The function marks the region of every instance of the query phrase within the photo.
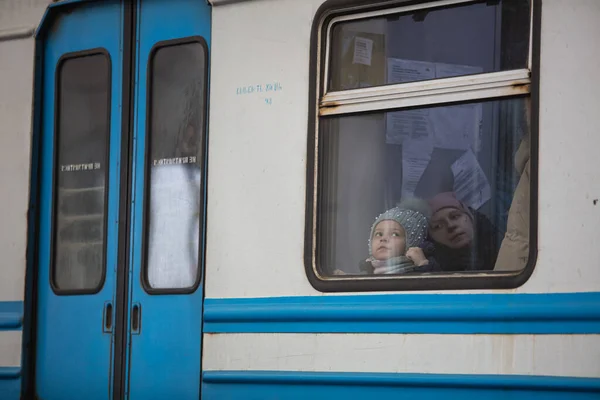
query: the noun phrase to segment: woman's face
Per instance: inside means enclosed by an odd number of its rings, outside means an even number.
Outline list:
[[[372,256],[378,260],[385,260],[403,255],[405,252],[406,241],[404,229],[398,222],[391,220],[384,220],[377,224],[374,230],[371,242]]]
[[[459,249],[469,246],[473,240],[474,232],[473,224],[469,215],[465,212],[456,208],[448,207],[437,211],[431,218],[429,226],[430,235],[434,241],[453,249]]]

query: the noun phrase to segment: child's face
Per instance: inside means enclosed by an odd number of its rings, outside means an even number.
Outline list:
[[[371,243],[372,253],[373,257],[378,260],[386,260],[390,258],[400,256],[405,254],[405,249],[406,243],[405,232],[403,228],[398,222],[391,220],[385,220],[378,223],[374,229],[373,236]]]

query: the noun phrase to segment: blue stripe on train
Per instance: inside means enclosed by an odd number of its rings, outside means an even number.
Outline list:
[[[464,400],[485,398],[486,400],[507,399],[515,400],[534,399],[556,400],[561,399],[577,400],[600,399],[600,379],[587,378],[494,375],[399,374],[389,373],[290,372],[286,371],[204,371],[202,394],[203,400],[249,399],[312,399],[346,399],[416,399],[423,400],[456,399]]]
[[[449,334],[600,334],[600,292],[583,293],[527,294],[408,294],[250,298],[206,299],[204,305],[204,333],[405,333],[424,334],[428,333]]]
[[[15,330],[20,330],[22,326],[23,312],[23,301],[0,301],[0,331]]]
[[[20,397],[21,381],[21,367],[6,367],[0,366],[0,399],[5,400],[18,400]],[[0,331],[8,331],[21,330],[23,318],[23,301],[0,301]]]
[[[0,367],[0,399],[5,400],[16,400],[20,399],[21,381],[20,383],[21,369],[18,367]]]

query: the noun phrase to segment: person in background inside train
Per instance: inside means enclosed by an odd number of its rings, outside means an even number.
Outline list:
[[[522,124],[524,127],[524,135],[520,145],[515,155],[515,167],[520,177],[514,193],[512,202],[509,210],[507,222],[507,230],[501,244],[494,271],[518,271],[525,268],[529,258],[530,208],[530,112],[530,99],[526,99]]]
[[[487,217],[459,201],[454,192],[445,192],[438,194],[429,200],[431,215],[428,228],[429,237],[434,246],[433,255],[441,271],[459,271],[492,270],[498,253],[496,229]]]
[[[416,198],[402,202],[397,206],[380,214],[372,225],[368,243],[369,253],[369,258],[361,264],[361,270],[369,274],[399,274],[411,272],[430,272],[436,268],[435,261],[426,257],[423,247],[426,247],[428,207],[426,203]]]

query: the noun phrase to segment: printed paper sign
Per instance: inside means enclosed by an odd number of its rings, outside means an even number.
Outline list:
[[[452,164],[451,168],[454,176],[454,191],[458,199],[462,201],[469,206],[475,209],[479,208],[491,198],[491,188],[486,176],[473,152],[469,149],[456,161]]]
[[[464,150],[471,148],[478,152],[482,119],[482,107],[480,103],[451,106],[445,106],[407,111],[389,112],[386,117],[386,142],[390,144],[402,144],[403,140],[414,131],[425,132],[432,136],[433,146],[438,148]],[[480,67],[388,58],[387,65],[387,83],[391,84],[421,81],[483,72]]]
[[[387,83],[391,84],[427,80],[435,78],[435,63],[388,58]]]
[[[354,42],[354,49],[353,64],[361,64],[371,66],[372,53],[373,49],[373,40],[357,36]]]
[[[440,107],[432,108],[430,122],[431,123],[434,137],[434,146],[439,148],[450,149],[465,150],[471,148],[477,149],[482,120],[482,113],[481,104],[477,103],[473,104],[468,104]]]
[[[396,144],[401,145],[404,141],[412,138],[417,139],[426,139],[431,140],[432,134],[432,127],[429,121],[429,109],[416,109],[403,111],[387,113],[386,143],[391,144]]]
[[[402,148],[402,198],[413,197],[414,193],[421,178],[431,159],[433,148],[431,144],[430,137],[425,137],[418,139],[410,139],[405,142]]]

